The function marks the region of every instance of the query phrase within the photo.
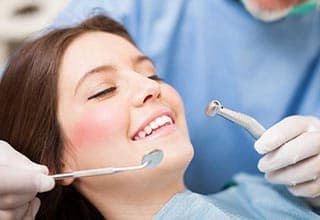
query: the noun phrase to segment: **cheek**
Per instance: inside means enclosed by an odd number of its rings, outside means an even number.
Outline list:
[[[162,92],[165,102],[175,111],[177,118],[177,123],[179,123],[187,136],[188,136],[188,130],[186,121],[185,116],[183,102],[181,97],[177,91],[174,88],[167,84],[164,84],[163,89],[162,87]]]
[[[168,103],[180,114],[182,113],[184,116],[184,108],[181,96],[179,94],[174,88],[167,84],[164,84],[162,90],[163,95]]]
[[[121,135],[126,129],[125,125],[127,124],[126,117],[121,117],[121,112],[117,109],[103,108],[97,108],[95,109],[88,109],[80,113],[77,118],[71,127],[69,134],[69,138],[74,147],[90,146],[91,147],[105,145],[107,141],[107,143],[111,143],[115,138],[117,136]]]

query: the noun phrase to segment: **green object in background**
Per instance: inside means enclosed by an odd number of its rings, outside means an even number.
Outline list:
[[[319,7],[320,3],[320,1],[317,2],[317,0],[309,0],[305,2],[296,6],[290,11],[289,15],[299,15],[307,13],[313,10],[315,10]]]
[[[232,180],[228,182],[224,185],[223,185],[221,190],[225,190],[230,188],[234,186],[235,186],[239,185],[234,181]]]
[[[307,13],[313,10],[319,9],[320,7],[320,0],[308,0],[305,2],[295,6],[289,13],[289,15],[299,15]],[[242,2],[243,2],[243,0],[239,0]]]

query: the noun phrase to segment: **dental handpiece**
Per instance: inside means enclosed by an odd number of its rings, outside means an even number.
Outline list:
[[[93,176],[104,175],[108,175],[120,172],[138,170],[146,168],[146,169],[150,169],[156,166],[162,161],[163,157],[163,152],[157,149],[152,151],[145,155],[142,159],[141,165],[125,167],[112,167],[93,169],[83,170],[66,173],[56,174],[50,176],[57,180],[62,180],[68,178],[76,178]]]
[[[233,122],[241,126],[247,130],[255,139],[257,139],[264,133],[266,129],[257,121],[252,117],[248,115],[238,112],[236,112],[227,108],[223,107],[219,101],[215,100],[212,100],[208,105],[206,109],[206,115],[210,116],[211,117],[215,116],[216,114]]]

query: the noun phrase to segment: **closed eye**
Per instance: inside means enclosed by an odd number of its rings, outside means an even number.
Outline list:
[[[89,100],[96,98],[102,97],[108,94],[109,94],[117,89],[117,87],[113,86],[114,87],[110,87],[106,89],[96,93],[97,94],[91,95],[93,96],[88,97],[88,101]]]

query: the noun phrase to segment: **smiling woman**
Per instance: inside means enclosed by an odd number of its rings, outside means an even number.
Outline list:
[[[156,167],[149,170],[139,170],[103,176],[63,180],[57,183],[53,191],[39,194],[42,203],[36,219],[214,219],[277,219],[282,218],[291,219],[300,218],[313,219],[318,217],[303,201],[293,197],[282,187],[274,187],[257,177],[239,176],[235,179],[238,185],[218,194],[206,196],[193,193],[185,189],[183,178],[186,169],[193,156],[193,149],[189,138],[182,101],[176,90],[158,78],[152,62],[135,45],[127,32],[120,24],[105,16],[95,16],[74,27],[52,31],[38,39],[25,45],[12,59],[6,69],[0,85],[0,139],[6,141],[34,162],[46,165],[52,174],[57,173],[96,168],[140,165],[142,155],[159,148],[163,153],[163,161]]]
[[[122,219],[139,214],[140,220],[143,216],[150,218],[175,192],[184,190],[183,174],[194,153],[189,139],[181,100],[177,92],[158,78],[151,60],[138,50],[126,30],[119,24],[105,16],[96,16],[75,27],[53,31],[34,41],[25,45],[15,56],[6,69],[0,88],[0,102],[2,107],[0,111],[0,122],[1,126],[0,139],[6,140],[33,161],[47,165],[51,173],[115,166],[128,166],[140,163],[142,155],[156,148],[164,151],[164,160],[155,170],[138,171],[110,176],[65,180],[56,185],[53,191],[40,195],[42,204],[37,218],[44,219],[92,219],[105,217]],[[144,205],[144,212],[138,207],[147,200],[149,205]]]

